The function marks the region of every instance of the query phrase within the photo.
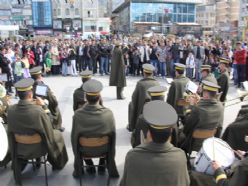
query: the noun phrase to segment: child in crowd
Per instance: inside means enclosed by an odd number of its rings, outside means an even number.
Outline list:
[[[14,63],[14,78],[15,82],[20,81],[22,78],[23,80],[23,70],[25,66],[23,62],[22,62],[20,57],[17,53],[15,56],[16,59]]]
[[[192,52],[189,52],[188,56],[186,60],[186,76],[192,80],[193,78],[193,74],[195,67],[195,61],[194,56]]]

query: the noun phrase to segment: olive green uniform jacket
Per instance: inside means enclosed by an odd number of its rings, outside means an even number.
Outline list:
[[[43,153],[43,149],[47,148],[48,154],[48,161],[52,164],[53,168],[58,169],[62,169],[68,161],[68,157],[62,133],[58,130],[52,128],[51,122],[49,117],[42,108],[41,106],[36,105],[29,101],[24,100],[20,100],[17,104],[9,107],[7,120],[8,122],[8,130],[10,147],[12,155],[12,160],[14,159],[12,151],[14,153],[13,144],[13,139],[10,134],[14,133],[27,134],[38,133],[42,136],[44,136],[44,143],[40,144],[40,151],[37,151],[37,145],[31,145],[26,146],[25,144],[21,144],[17,145],[21,148],[15,149],[18,153],[24,156],[38,156]]]
[[[221,73],[220,77],[217,79],[218,83],[218,84],[220,87],[219,93],[220,92],[222,92],[222,94],[220,98],[221,103],[222,102],[225,102],[229,87],[229,77],[227,69],[225,72]]]
[[[124,172],[120,185],[121,186],[164,186],[162,185],[171,186],[189,186],[189,177],[187,167],[187,163],[185,154],[182,150],[175,147],[171,144],[167,142],[163,144],[157,144],[152,142],[152,143],[140,145],[133,149],[129,151],[125,159]]]
[[[204,80],[217,84],[217,81],[215,77],[212,73],[210,73],[204,78],[201,79]]]
[[[116,166],[115,161],[115,153],[116,135],[115,122],[114,117],[112,111],[98,104],[97,105],[93,105],[85,104],[83,107],[77,110],[76,111],[73,117],[73,121],[71,135],[71,140],[74,156],[75,157],[74,164],[74,168],[76,172],[80,170],[79,164],[80,158],[79,156],[78,158],[78,144],[79,138],[80,136],[91,137],[99,137],[108,135],[110,138],[111,144],[110,155],[108,160],[107,160],[109,165],[108,169],[110,176],[115,177],[119,176]]]
[[[121,87],[125,87],[126,85],[125,67],[125,65],[123,57],[122,50],[116,47],[115,47],[112,55],[111,62],[111,67],[110,80],[109,85],[112,86]]]
[[[82,107],[86,102],[85,93],[82,88],[83,84],[82,86],[76,89],[73,94],[73,109],[74,111]]]
[[[201,99],[199,103],[197,105],[193,106],[190,107],[190,112],[185,118],[185,122],[183,132],[186,138],[183,149],[187,150],[189,144],[191,140],[193,132],[196,129],[207,129],[222,128],[223,122],[224,112],[224,108],[222,104],[218,101],[215,99],[211,99],[205,100],[207,99]],[[193,149],[197,150],[196,151],[200,149],[202,144],[202,140],[197,140],[193,145]]]
[[[44,98],[47,99],[49,104],[48,105],[48,109],[50,110],[52,118],[52,122],[53,128],[58,129],[60,129],[62,124],[62,117],[58,106],[58,102],[55,96],[52,92],[50,88],[46,85],[45,84],[44,82],[40,81],[35,81],[34,86],[33,84],[34,99],[35,97],[36,86],[39,85],[47,86],[48,88],[47,97]]]
[[[177,114],[182,115],[183,115],[184,111],[182,106],[177,106],[177,101],[180,99],[184,98],[185,87],[189,80],[188,78],[183,75],[180,76],[175,78],[173,82],[172,82],[170,87],[169,90],[167,97],[167,103],[169,104],[176,110]]]
[[[129,128],[131,131],[135,129],[135,126],[138,118],[141,113],[142,113],[144,104],[146,99],[149,98],[147,91],[150,87],[157,86],[159,85],[159,82],[153,78],[151,77],[147,77],[149,78],[140,79],[142,80],[138,81],[135,89],[132,95],[132,100],[129,104],[128,113],[129,124]]]

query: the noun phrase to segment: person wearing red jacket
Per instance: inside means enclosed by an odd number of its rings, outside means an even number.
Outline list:
[[[30,47],[27,48],[28,59],[30,66],[30,70],[33,66],[34,68],[35,62],[35,56],[33,52]]]
[[[237,78],[238,88],[243,87],[243,84],[241,84],[245,81],[246,75],[246,62],[247,52],[242,46],[240,42],[237,42],[236,45],[236,51],[234,53],[234,63],[238,64],[237,65],[237,76],[238,76]]]

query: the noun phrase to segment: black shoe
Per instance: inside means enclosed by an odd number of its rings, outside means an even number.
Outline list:
[[[64,127],[60,127],[62,128],[58,129],[59,131],[64,132],[65,128]]]
[[[38,170],[41,166],[41,162],[40,158],[37,158],[36,161],[35,165]]]
[[[133,131],[129,126],[128,124],[126,128],[129,132],[132,132]]]
[[[74,170],[72,176],[75,178],[79,178],[80,177],[79,172],[78,172]],[[82,176],[84,174],[84,170],[82,168]]]
[[[95,174],[96,172],[96,171],[95,167],[87,167],[86,170],[88,173],[89,174]]]

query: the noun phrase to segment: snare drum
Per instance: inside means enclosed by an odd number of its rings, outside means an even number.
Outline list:
[[[0,131],[1,141],[0,156],[0,161],[3,161],[6,156],[8,152],[8,139],[6,131],[2,123],[0,123]]]
[[[204,141],[201,150],[198,152],[194,162],[194,167],[197,172],[206,173],[204,174],[214,175],[214,171],[211,164],[213,160],[219,162],[222,167],[226,167],[230,166],[233,162],[235,158],[234,152],[231,148],[227,143],[220,139],[216,138],[212,137],[214,138],[209,138]]]

